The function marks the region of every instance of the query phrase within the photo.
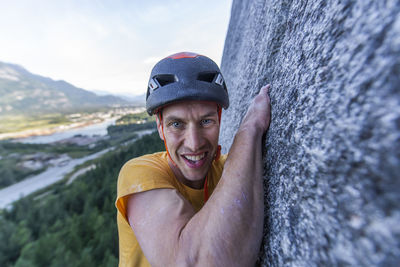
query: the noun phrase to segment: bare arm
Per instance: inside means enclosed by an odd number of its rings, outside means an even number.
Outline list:
[[[264,211],[262,173],[261,139],[263,134],[269,127],[270,115],[270,105],[266,87],[263,87],[250,106],[236,135],[227,159],[221,179],[214,192],[204,207],[197,214],[188,202],[174,190],[168,189],[161,189],[135,194],[129,199],[128,208],[128,218],[143,251],[146,257],[153,266],[252,266],[257,258],[262,236]]]

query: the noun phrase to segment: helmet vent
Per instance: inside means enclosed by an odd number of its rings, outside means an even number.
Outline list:
[[[216,77],[218,73],[212,72],[206,72],[204,73],[200,73],[197,78],[197,80],[203,81],[211,83],[213,82],[215,77]]]
[[[218,74],[217,79],[216,77],[215,83],[216,83],[221,86],[223,86],[224,82],[224,80],[221,74]]]
[[[167,74],[161,74],[163,75],[158,75],[153,78],[159,83],[161,87],[171,83],[173,83],[177,81],[177,79],[175,75]]]

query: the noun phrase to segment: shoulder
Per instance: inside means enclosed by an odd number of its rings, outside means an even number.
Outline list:
[[[121,169],[120,174],[127,174],[125,173],[135,170],[133,171],[144,170],[150,170],[155,169],[162,170],[168,167],[166,152],[156,152],[158,153],[149,154],[134,158],[125,163]]]
[[[118,210],[126,220],[127,219],[126,214],[127,202],[130,195],[155,189],[167,188],[174,189],[175,187],[166,156],[166,152],[157,152],[159,153],[150,154],[132,159],[125,163],[121,169],[118,177],[117,190],[117,198],[115,204]]]
[[[215,180],[215,184],[214,185],[215,187],[220,178],[222,174],[227,157],[226,153],[225,155],[221,155],[219,159],[213,162],[209,172],[209,179],[211,176]]]
[[[217,162],[222,165],[224,165],[226,160],[228,156],[228,154],[221,154],[221,155],[218,161]]]
[[[118,186],[117,184],[118,197],[124,196],[130,194],[150,190],[156,188],[172,188],[171,176],[165,152],[157,152],[159,153],[150,154],[129,160],[122,167],[118,177]]]
[[[213,167],[219,169],[221,169],[222,170],[226,161],[228,154],[221,154],[220,158],[217,160],[213,162]]]

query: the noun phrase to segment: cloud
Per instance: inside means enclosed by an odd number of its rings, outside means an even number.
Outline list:
[[[70,0],[48,1],[0,1],[0,51],[8,51],[0,55],[0,60],[20,64],[32,72],[55,79],[62,79],[85,89],[109,90],[120,92],[125,90],[139,94],[145,91],[149,74],[154,64],[167,55],[182,51],[192,51],[208,55],[218,63],[222,55],[223,44],[228,23],[231,0],[194,0],[190,1],[178,0],[167,0],[129,1],[122,0],[108,1],[78,1]]]

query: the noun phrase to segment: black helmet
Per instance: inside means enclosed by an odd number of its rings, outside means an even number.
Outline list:
[[[229,105],[229,99],[227,89],[223,77],[217,64],[207,57],[202,55],[188,52],[182,52],[167,57],[158,62],[152,70],[147,90],[146,101],[146,107],[148,114],[153,115],[161,107],[174,102],[188,100],[199,100],[212,101],[217,103],[222,107],[227,109]]]

